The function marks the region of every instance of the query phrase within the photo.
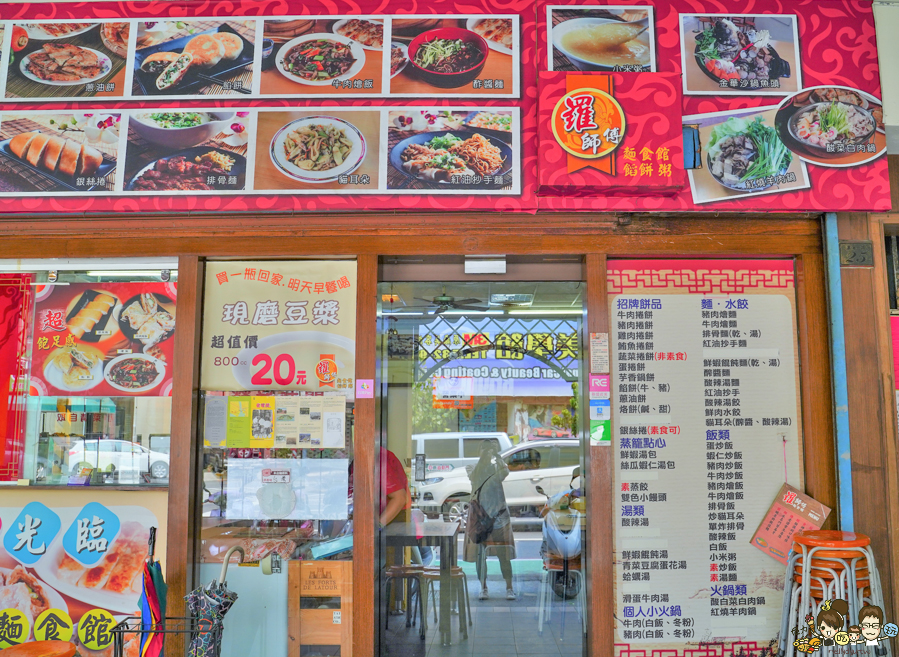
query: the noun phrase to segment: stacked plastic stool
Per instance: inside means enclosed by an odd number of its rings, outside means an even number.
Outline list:
[[[797,650],[793,642],[805,635],[808,615],[815,619],[826,600],[845,599],[849,606],[847,626],[856,625],[860,609],[867,604],[884,607],[879,575],[869,537],[862,534],[830,530],[799,531],[795,536],[787,564],[778,653],[780,657],[796,657]],[[891,656],[889,641],[881,641],[878,647],[853,646],[861,656],[867,651],[871,657]],[[821,657],[832,657],[835,646],[821,646]]]

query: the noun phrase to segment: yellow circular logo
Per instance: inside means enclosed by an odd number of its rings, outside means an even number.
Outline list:
[[[323,357],[316,366],[315,371],[317,377],[320,381],[322,385],[333,385],[337,377],[338,367],[335,361],[330,357]]]
[[[616,100],[609,94],[598,89],[582,88],[566,93],[556,105],[551,118],[551,126],[556,139],[563,149],[579,158],[592,159],[606,156],[615,150],[624,138],[626,123],[624,111]]]
[[[38,616],[34,628],[34,633],[36,641],[69,641],[73,634],[73,623],[71,617],[65,612],[60,609],[48,609]]]
[[[4,649],[21,644],[28,640],[31,630],[31,626],[29,620],[21,610],[11,608],[0,610],[0,649]]]
[[[112,630],[116,624],[114,617],[107,611],[102,609],[92,609],[82,616],[78,624],[77,636],[82,645],[89,650],[101,650],[107,648],[113,641]]]

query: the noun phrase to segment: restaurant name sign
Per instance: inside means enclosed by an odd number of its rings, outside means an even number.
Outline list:
[[[743,13],[721,13],[714,3],[671,0],[658,8],[644,0],[629,4],[539,4],[485,0],[461,13],[449,0],[433,0],[422,15],[410,4],[391,5],[389,14],[373,3],[319,2],[236,3],[227,17],[203,16],[194,3],[178,2],[62,4],[48,21],[39,4],[18,6],[16,15],[0,15],[4,52],[0,53],[0,196],[18,199],[11,211],[32,213],[223,212],[420,211],[424,210],[745,212],[880,211],[889,210],[886,144],[872,9],[868,3],[801,0],[789,4],[759,0]],[[846,28],[857,36],[851,43],[833,36]]]

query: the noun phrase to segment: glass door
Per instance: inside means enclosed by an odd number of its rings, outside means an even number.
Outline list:
[[[581,364],[584,285],[580,282],[387,282],[380,284],[381,466],[382,493],[379,540],[379,585],[376,590],[381,655],[581,655],[584,648],[585,618],[585,500],[581,483],[585,426],[579,410],[579,391],[585,378]]]

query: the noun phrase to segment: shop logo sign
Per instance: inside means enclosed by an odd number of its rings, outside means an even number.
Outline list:
[[[335,360],[335,355],[325,354],[320,354],[320,360],[315,369],[315,373],[320,382],[318,387],[323,387],[328,386],[334,388],[337,377],[338,367]]]
[[[6,531],[3,542],[6,551],[22,563],[26,565],[31,565],[37,562],[47,551],[51,543],[59,532],[61,525],[60,518],[56,513],[40,502],[31,502],[23,508],[19,515]]]
[[[588,88],[582,88],[566,93],[555,106],[552,116],[551,125],[556,140],[562,148],[575,157],[583,159],[597,159],[607,157],[617,149],[623,139],[626,127],[626,121],[624,111],[612,95],[598,89]]]
[[[68,555],[83,565],[90,566],[94,565],[102,559],[117,536],[120,529],[120,522],[118,516],[99,503],[91,502],[84,507],[67,530],[63,538],[63,547]]]

